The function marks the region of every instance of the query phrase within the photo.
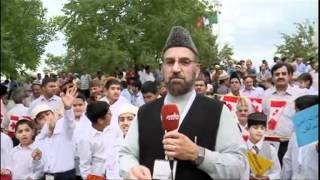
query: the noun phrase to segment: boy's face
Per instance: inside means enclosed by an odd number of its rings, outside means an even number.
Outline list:
[[[18,126],[16,132],[16,137],[22,145],[30,145],[32,142],[32,138],[34,134],[34,131],[26,124],[22,124]]]
[[[119,121],[119,126],[122,131],[124,135],[124,137],[127,133],[132,121],[133,121],[133,120],[135,116],[134,114],[130,113],[122,113],[124,114],[120,114],[118,119]]]
[[[103,128],[103,129],[109,125],[112,117],[111,111],[109,110],[106,115],[102,118],[99,118],[97,123]]]
[[[45,111],[40,113],[37,115],[35,120],[37,127],[37,129],[41,129],[47,121],[48,122],[51,124],[55,124],[56,120],[56,119],[53,112],[49,110],[50,111]]]
[[[120,95],[120,85],[116,84],[111,85],[107,90],[106,88],[106,96],[107,96],[109,100],[113,101],[117,101],[119,99]]]
[[[76,98],[73,103],[73,105],[74,113],[76,117],[80,117],[81,115],[85,110],[85,102],[80,98]]]
[[[144,93],[143,96],[145,103],[148,103],[157,99],[158,95],[159,94],[154,94],[150,92],[146,92],[148,93]]]
[[[253,143],[256,143],[261,140],[264,135],[265,131],[266,131],[266,127],[263,125],[252,125],[249,127],[250,139]]]
[[[309,81],[299,80],[298,81],[299,87],[302,88],[308,88],[309,86]]]
[[[249,112],[248,111],[248,107],[246,106],[239,106],[238,108],[237,106],[236,114],[238,118],[238,122],[239,121],[241,125],[243,125],[247,124],[247,120]]]

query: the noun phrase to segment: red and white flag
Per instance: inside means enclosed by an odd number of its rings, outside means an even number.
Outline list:
[[[233,96],[223,96],[223,99],[222,99],[225,103],[227,107],[228,107],[231,112],[235,112],[236,110],[236,108],[239,97]]]
[[[287,103],[288,102],[284,101],[271,100],[270,105],[270,111],[268,121],[268,129],[270,130],[274,130],[276,127],[280,116]]]
[[[252,107],[254,112],[262,112],[262,98],[250,97],[249,98],[251,102]]]
[[[10,118],[10,120],[8,128],[8,132],[12,132],[13,133],[15,132],[16,124],[19,120],[24,119],[31,120],[31,117],[27,116],[17,116],[11,115]]]

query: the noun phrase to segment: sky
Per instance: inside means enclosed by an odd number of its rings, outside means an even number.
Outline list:
[[[218,18],[218,24],[213,26],[213,30],[218,36],[218,43],[221,48],[226,42],[232,47],[234,52],[233,59],[239,60],[242,59],[252,59],[255,66],[259,65],[262,59],[266,59],[270,64],[275,55],[276,45],[279,45],[283,43],[281,33],[289,34],[290,35],[296,32],[296,29],[294,23],[298,22],[299,23],[305,22],[307,18],[311,22],[318,22],[318,0],[269,0],[265,1],[259,0],[219,0],[221,5],[220,9],[221,13]],[[63,5],[68,0],[42,0],[44,5],[47,9],[46,17],[50,17],[58,15],[63,15],[62,9]],[[63,45],[65,42],[63,33],[57,33],[57,40],[50,42],[46,47],[46,53],[51,53],[55,55],[62,55],[66,53],[66,49]],[[45,65],[42,63],[38,70],[42,70]]]

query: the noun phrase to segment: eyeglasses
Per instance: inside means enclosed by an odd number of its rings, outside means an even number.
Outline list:
[[[193,63],[197,63],[196,62],[195,60],[192,60],[188,58],[181,58],[178,60],[178,64],[181,66],[185,66],[184,67],[188,66]],[[164,60],[163,64],[166,66],[173,66],[176,62],[177,61],[173,58],[168,58]]]
[[[237,109],[238,112],[246,112],[244,113],[248,112],[248,109]]]

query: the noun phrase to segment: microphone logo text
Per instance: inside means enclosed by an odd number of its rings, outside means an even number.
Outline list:
[[[179,120],[180,116],[178,115],[180,114],[174,113],[173,114],[166,116],[166,120],[170,121],[175,120]]]

